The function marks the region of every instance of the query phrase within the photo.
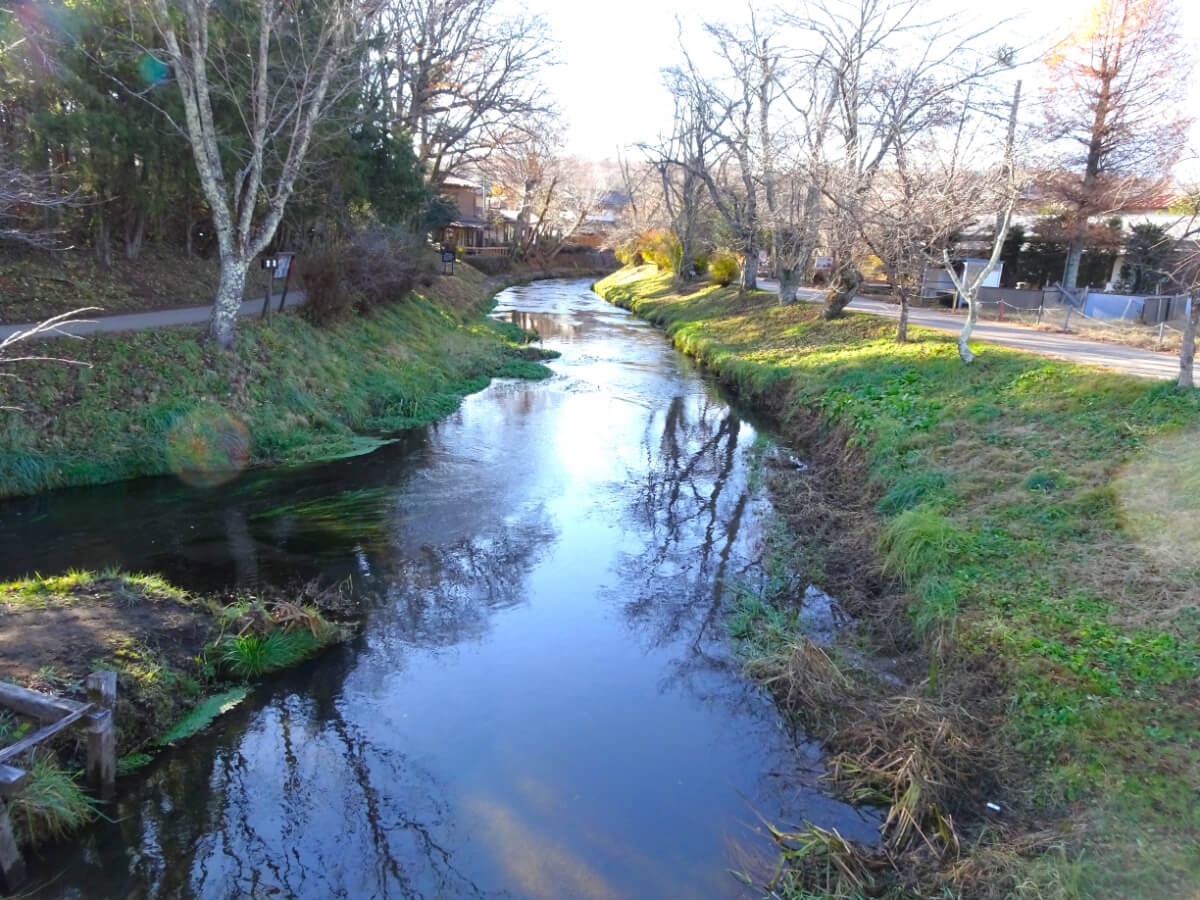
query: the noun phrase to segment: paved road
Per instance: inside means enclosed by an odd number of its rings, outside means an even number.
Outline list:
[[[972,339],[1002,345],[1049,357],[1090,365],[1105,367],[1143,377],[1172,380],[1179,376],[1178,356],[1111,343],[1088,340],[1069,335],[995,323],[980,322],[976,328]],[[64,326],[59,331],[64,334],[83,335],[99,332],[114,332],[152,328],[202,324],[208,321],[211,306],[201,306],[110,316],[100,316],[93,320]],[[962,319],[951,314],[923,308],[912,308],[909,321],[916,325],[957,333],[962,328]],[[898,306],[859,296],[849,305],[852,309],[895,318],[899,313]],[[260,316],[263,302],[261,298],[244,301],[239,316]],[[19,330],[28,330],[33,325],[0,325],[0,340]],[[304,302],[302,291],[289,291],[286,305],[291,308]],[[820,301],[820,291],[800,291],[802,299]],[[778,287],[773,281],[759,280],[764,289],[777,291]],[[277,296],[273,301],[273,309],[279,305]]]
[[[1139,376],[1175,381],[1180,373],[1178,355],[1156,352],[1112,343],[1089,340],[1070,335],[999,323],[979,322],[974,331],[972,340],[998,344],[1041,355],[1089,365],[1104,367]],[[955,315],[925,308],[910,308],[909,323],[935,329],[957,333],[961,331],[963,319]],[[856,297],[850,305],[850,309],[896,318],[899,314],[899,306],[870,298]],[[802,298],[817,301],[823,296],[819,291],[801,291]],[[769,281],[760,281],[760,287],[777,292],[778,285]]]
[[[115,332],[153,328],[193,325],[207,323],[212,309],[210,305],[106,316],[99,314],[95,318],[65,325],[53,332],[49,332],[44,336],[85,335],[100,332]],[[258,316],[262,314],[263,302],[262,297],[244,301],[239,311],[239,316]],[[29,324],[0,325],[0,341],[17,331],[25,331],[35,326]],[[290,308],[304,303],[303,291],[289,290],[285,306]],[[272,298],[272,311],[278,310],[279,294]]]

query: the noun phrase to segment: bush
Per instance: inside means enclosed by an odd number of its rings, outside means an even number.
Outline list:
[[[361,234],[348,244],[315,249],[299,259],[307,297],[302,313],[315,324],[326,324],[354,312],[363,313],[382,304],[404,300],[423,273],[410,237],[389,232],[378,231]]]
[[[344,249],[323,247],[314,249],[297,259],[305,287],[306,303],[300,308],[303,316],[315,324],[321,325],[331,323],[352,313],[356,305],[356,301],[347,271],[347,255]]]
[[[468,258],[467,262],[475,269],[488,276],[512,272],[512,257],[507,255],[495,256],[475,255]]]
[[[728,250],[718,250],[712,254],[709,266],[713,282],[724,287],[737,279],[740,267],[736,255]]]

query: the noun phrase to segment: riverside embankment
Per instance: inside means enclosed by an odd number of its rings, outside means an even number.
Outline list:
[[[856,897],[864,891],[949,891],[955,896],[1128,897],[1186,896],[1200,879],[1200,807],[1194,802],[1200,781],[1200,556],[1196,551],[1200,516],[1200,393],[985,345],[975,366],[962,366],[949,336],[918,329],[909,343],[897,346],[890,322],[860,314],[825,323],[812,303],[780,307],[776,296],[699,284],[683,295],[651,267],[615,273],[595,286],[607,299],[666,329],[668,336],[752,406],[779,422],[782,434],[810,467],[772,478],[773,498],[795,535],[775,549],[775,577],[744,602],[733,627],[782,704],[824,740],[834,755],[833,777],[849,794],[890,803],[886,854],[846,846],[830,836],[804,832],[787,839],[792,872],[776,890]],[[805,635],[798,587],[811,582],[832,592],[860,622],[833,648],[815,646]],[[890,673],[862,663],[864,648],[898,659]]]
[[[483,317],[495,291],[529,273],[487,279],[468,265],[459,265],[454,276],[437,276],[408,295],[363,315],[354,315],[328,325],[314,325],[297,313],[241,322],[232,353],[202,341],[203,329],[184,327],[90,335],[85,341],[51,339],[21,344],[21,356],[71,358],[81,365],[34,361],[6,367],[5,404],[17,408],[0,419],[0,497],[27,494],[66,486],[101,483],[170,472],[204,483],[218,482],[250,466],[326,458],[365,451],[395,433],[430,422],[454,410],[463,396],[483,388],[492,376],[546,377],[520,331],[502,329]]]

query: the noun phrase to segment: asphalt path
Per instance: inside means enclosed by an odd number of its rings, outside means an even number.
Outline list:
[[[1178,379],[1179,359],[1176,354],[1150,351],[1114,343],[1089,340],[1065,333],[1043,331],[1005,323],[979,322],[973,332],[972,340],[1001,345],[1048,357],[1089,365],[1107,368],[1142,377],[1170,380]],[[909,312],[909,323],[916,325],[956,333],[962,330],[963,318],[954,314],[913,306]],[[848,307],[854,310],[898,319],[899,306],[864,297],[856,297]],[[803,299],[819,302],[823,296],[820,291],[800,291]],[[760,287],[777,292],[778,284],[760,279]]]

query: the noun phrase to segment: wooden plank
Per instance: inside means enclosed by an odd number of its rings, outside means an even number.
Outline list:
[[[26,877],[25,865],[15,838],[8,813],[6,804],[0,801],[0,874],[3,878],[3,887],[6,893],[12,893],[18,890],[24,882]]]
[[[112,709],[102,709],[89,714],[87,761],[87,773],[90,786],[105,800],[111,799],[115,791],[116,765],[115,735]]]
[[[19,769],[5,765],[0,765],[0,797],[5,797],[14,795],[20,788],[27,777],[27,773]]]
[[[0,706],[6,707],[26,716],[45,722],[53,722],[86,706],[86,704],[45,694],[0,681]]]
[[[46,726],[31,734],[14,744],[0,751],[0,763],[4,763],[13,758],[27,751],[40,742],[69,727],[93,710],[91,704],[83,704],[80,708],[51,724]]]
[[[112,671],[99,671],[89,674],[86,683],[86,690],[89,701],[98,709],[113,709],[115,704],[117,687],[117,673]]]

